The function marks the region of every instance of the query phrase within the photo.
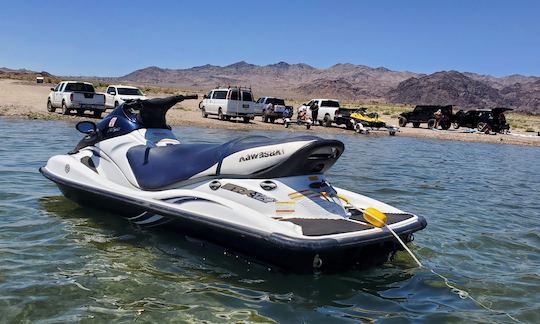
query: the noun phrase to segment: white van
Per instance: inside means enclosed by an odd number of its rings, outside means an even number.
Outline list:
[[[253,100],[251,89],[236,87],[229,88],[220,88],[212,90],[207,94],[199,105],[203,117],[205,118],[209,115],[217,115],[219,120],[230,120],[231,117],[242,118],[245,123],[249,122],[249,120],[254,118],[254,108],[255,104]]]

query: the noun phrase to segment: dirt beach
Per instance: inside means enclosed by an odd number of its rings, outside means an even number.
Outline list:
[[[51,84],[43,84],[39,85],[31,82],[18,80],[2,79],[0,83],[0,116],[4,118],[18,118],[60,120],[71,120],[75,121],[92,118],[88,116],[65,116],[58,112],[52,113],[47,112],[46,107],[47,96],[50,91]],[[259,117],[247,124],[234,121],[219,121],[215,117],[203,118],[198,108],[199,100],[189,100],[179,104],[168,113],[168,122],[173,125],[195,126],[209,128],[218,128],[247,130],[252,129],[286,132],[305,131],[305,127],[293,126],[287,129],[281,124],[269,124],[261,122]],[[536,136],[530,133],[521,133],[513,131],[511,135],[488,135],[481,133],[463,133],[464,129],[444,131],[436,131],[424,128],[405,127],[400,129],[398,136],[404,136],[445,140],[456,140],[463,141],[540,146],[540,136]],[[342,127],[314,127],[307,132],[326,134],[354,134],[353,132]],[[398,125],[398,119],[383,115],[382,117],[389,124]],[[384,131],[371,132],[369,136],[388,136],[388,132]],[[167,94],[148,94],[152,97],[167,96]]]

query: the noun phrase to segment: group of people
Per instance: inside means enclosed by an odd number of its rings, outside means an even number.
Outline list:
[[[298,119],[301,120],[305,120],[309,119],[308,114],[308,108],[311,113],[311,119],[312,121],[316,121],[318,116],[318,111],[319,107],[317,102],[313,102],[309,107],[301,106],[298,111]]]

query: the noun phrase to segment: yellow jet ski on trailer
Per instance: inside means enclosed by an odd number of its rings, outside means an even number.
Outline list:
[[[387,126],[385,121],[379,118],[378,113],[374,112],[368,113],[366,108],[360,108],[351,113],[350,117],[353,128],[357,133],[369,133],[369,130],[385,128],[388,129],[390,135],[393,136],[398,131],[397,127],[391,125]]]

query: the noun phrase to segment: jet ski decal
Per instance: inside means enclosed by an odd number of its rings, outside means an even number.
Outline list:
[[[257,159],[264,158],[281,155],[284,155],[285,153],[283,149],[276,149],[278,150],[274,150],[256,153],[250,154],[240,157],[239,162],[243,162],[252,160]]]
[[[250,190],[246,188],[236,185],[229,183],[227,183],[220,188],[231,191],[239,194],[244,195],[250,198],[266,203],[272,202],[276,202],[277,200],[273,198],[267,196],[263,194],[253,190]]]
[[[275,207],[275,212],[278,213],[295,213],[295,202],[291,201],[276,201],[275,203],[274,201]]]

